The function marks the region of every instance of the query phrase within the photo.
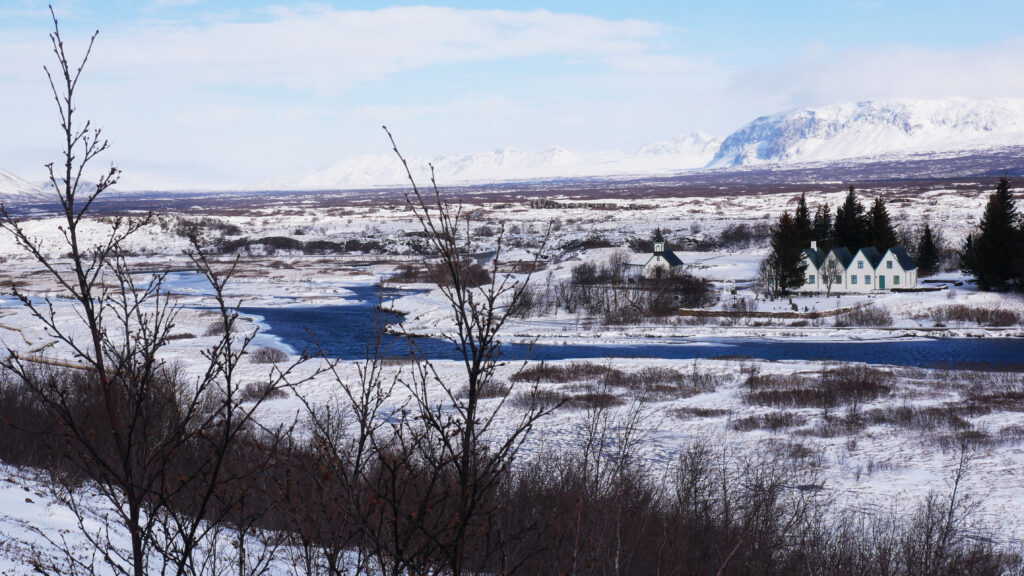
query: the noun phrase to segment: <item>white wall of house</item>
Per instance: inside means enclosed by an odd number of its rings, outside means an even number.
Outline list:
[[[822,277],[821,286],[821,290],[827,292],[847,292],[849,284],[849,276],[848,271],[839,259],[831,251],[821,266]],[[823,277],[830,272],[837,277],[832,282],[831,288],[829,288],[827,279]],[[835,263],[833,267],[832,262]]]
[[[848,272],[847,287],[846,291],[853,292],[868,292],[877,288],[877,277],[875,269],[863,252],[859,251],[852,261]]]
[[[876,271],[878,288],[888,290],[906,288],[915,288],[917,281],[917,269],[904,270],[900,264],[899,260],[891,252],[887,251],[880,262]]]
[[[655,279],[661,277],[668,277],[672,275],[672,266],[661,255],[655,254],[646,264],[644,268],[644,276],[648,279]],[[661,271],[659,276],[659,270]]]
[[[802,291],[815,292],[822,290],[821,283],[820,273],[816,267],[811,262],[807,255],[803,253],[802,257],[802,261],[805,265],[805,283],[798,289]]]

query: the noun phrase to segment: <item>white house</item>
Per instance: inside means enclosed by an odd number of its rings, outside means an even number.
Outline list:
[[[854,258],[847,248],[842,247],[834,249],[827,253],[818,249],[816,241],[812,241],[810,248],[803,250],[802,260],[806,264],[805,273],[805,284],[798,290],[818,292],[845,292],[849,283],[848,271]]]
[[[845,291],[852,292],[868,292],[877,288],[877,275],[875,271],[882,257],[874,247],[866,247],[859,250],[852,259],[847,274],[847,279]]]
[[[896,246],[889,249],[881,259],[876,271],[878,289],[889,289],[912,288],[916,286],[917,278],[917,266],[913,258],[901,246]]]
[[[818,249],[816,241],[811,241],[810,247],[803,250],[802,256],[802,260],[805,265],[805,283],[801,290],[812,291],[819,291],[823,290],[823,286],[821,282],[821,268],[824,263],[825,255],[822,251]]]
[[[903,247],[894,247],[889,249],[883,257],[874,247],[861,248],[855,256],[845,247],[835,248],[826,254],[817,248],[817,243],[812,241],[810,247],[803,251],[802,259],[805,264],[805,284],[798,290],[810,292],[868,292],[872,290],[886,290],[916,287],[917,277],[916,264]]]
[[[644,277],[648,279],[658,279],[675,275],[679,273],[683,270],[683,263],[681,259],[670,250],[665,248],[665,242],[655,242],[652,256],[647,261],[644,266]]]

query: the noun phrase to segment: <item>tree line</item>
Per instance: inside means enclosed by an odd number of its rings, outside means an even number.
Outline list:
[[[1024,289],[1024,217],[1017,209],[1008,178],[1004,175],[989,198],[976,231],[966,237],[960,251],[961,270],[975,277],[978,287],[983,290]]]
[[[785,210],[770,230],[770,253],[760,265],[760,275],[766,290],[772,297],[790,292],[802,286],[806,282],[805,265],[802,258],[803,251],[814,240],[822,254],[827,254],[832,248],[845,247],[855,254],[863,247],[873,247],[883,254],[891,247],[898,245],[899,234],[893,224],[883,197],[877,195],[867,210],[858,197],[855,188],[851,184],[843,203],[837,207],[834,214],[826,202],[817,207],[812,215],[807,204],[806,195],[802,193],[794,213]],[[930,251],[935,248],[930,227],[926,225],[920,246],[931,246]],[[937,253],[934,258],[929,256],[929,265],[934,269],[938,262]]]

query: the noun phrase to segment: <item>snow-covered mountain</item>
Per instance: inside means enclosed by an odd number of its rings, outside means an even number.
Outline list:
[[[703,168],[722,168],[761,165],[856,161],[912,154],[974,151],[1024,145],[1024,99],[994,99],[978,100],[950,98],[931,100],[903,99],[838,103],[824,106],[801,108],[755,119],[722,140],[699,133],[649,144],[633,151],[576,152],[557,147],[534,152],[509,147],[485,153],[409,159],[413,174],[424,183],[429,175],[428,161],[434,165],[439,182],[446,184],[538,179],[542,178],[625,175],[653,175]],[[407,179],[399,161],[392,155],[373,155],[345,159],[295,182],[281,183],[270,187],[315,189],[368,187],[406,184]]]
[[[896,154],[979,149],[1024,144],[1024,100],[1012,99],[969,100],[965,99],[941,99],[937,100],[894,100],[839,103],[825,106],[802,108],[758,118],[731,134],[724,141],[708,167],[725,167],[780,163],[816,162]]]
[[[38,187],[7,171],[0,169],[0,202],[10,205],[29,203],[45,202],[53,199],[52,194],[48,194]]]
[[[425,158],[408,158],[413,175],[424,184],[429,176],[429,163],[433,164],[438,180],[443,184],[502,181],[581,176],[603,176],[623,174],[658,174],[703,167],[712,159],[721,141],[702,133],[694,133],[671,140],[650,143],[632,152],[613,151],[580,153],[556,147],[538,151],[529,151],[516,148],[502,148],[492,152]],[[408,180],[403,168],[395,155],[363,155],[345,159],[292,183],[272,187],[293,187],[302,189],[355,188],[405,184]]]

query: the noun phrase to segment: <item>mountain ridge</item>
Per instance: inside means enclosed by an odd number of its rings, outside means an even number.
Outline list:
[[[0,202],[7,204],[41,203],[50,200],[49,195],[42,188],[31,183],[10,172],[0,168]]]
[[[659,175],[684,171],[840,161],[866,161],[912,154],[983,150],[1024,144],[1024,99],[999,98],[987,99],[946,98],[942,99],[897,99],[853,101],[797,108],[757,118],[720,139],[698,132],[666,141],[653,142],[630,152],[615,151],[580,153],[557,147],[534,151],[506,147],[491,152],[408,159],[416,180],[426,182],[430,174],[428,164],[433,164],[439,182],[450,184],[638,174]],[[405,184],[408,180],[398,159],[387,155],[366,155],[344,159],[294,182],[262,184],[274,188],[293,186],[304,189],[357,188]]]
[[[823,106],[799,108],[757,118],[726,137],[708,167],[721,168],[767,164],[828,161],[885,155],[979,149],[1014,145],[1024,142],[1024,100],[1006,98],[977,100],[957,98],[926,100],[898,99],[834,103]]]

